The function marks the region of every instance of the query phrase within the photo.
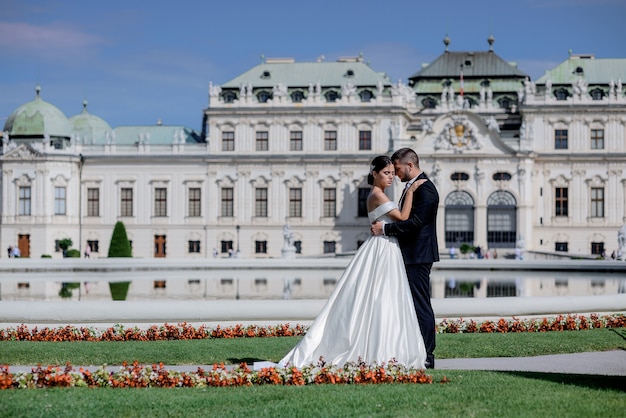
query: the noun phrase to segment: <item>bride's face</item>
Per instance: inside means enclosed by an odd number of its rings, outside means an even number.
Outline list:
[[[383,189],[392,185],[394,180],[395,172],[394,166],[391,163],[384,168],[379,171],[375,176],[376,181],[375,182],[379,187],[383,188]]]

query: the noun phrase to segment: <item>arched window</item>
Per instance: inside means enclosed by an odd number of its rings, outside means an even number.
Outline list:
[[[431,97],[428,97],[422,100],[422,106],[427,109],[432,109],[436,108],[437,103],[436,100]]]
[[[566,88],[558,88],[554,93],[555,96],[557,100],[566,100],[570,95]]]
[[[593,100],[602,100],[604,96],[604,93],[602,89],[597,88],[590,91],[590,94]]]
[[[257,94],[257,98],[259,103],[265,103],[272,98],[272,94],[266,91],[262,91]]]
[[[372,100],[373,96],[372,92],[368,90],[364,90],[359,93],[359,95],[362,103],[363,102],[369,102]]]
[[[504,97],[498,100],[498,101],[500,108],[505,109],[510,109],[511,107],[512,101],[511,99],[507,97]]]
[[[222,95],[222,96],[224,103],[233,103],[234,101],[237,97],[235,93],[231,91],[225,91]]]
[[[516,217],[517,209],[515,197],[510,193],[506,191],[496,191],[490,195],[487,201],[487,240],[488,247],[507,248],[514,248],[517,234],[517,221]]]
[[[445,244],[447,248],[454,247],[458,248],[464,243],[473,244],[474,238],[474,201],[472,197],[469,193],[462,191],[456,191],[449,194],[445,201]]]
[[[303,92],[298,90],[291,93],[291,96],[292,102],[297,103],[299,103],[303,101],[304,99],[304,94]]]
[[[338,93],[336,91],[330,90],[332,91],[328,91],[325,95],[327,102],[335,102],[339,97]]]

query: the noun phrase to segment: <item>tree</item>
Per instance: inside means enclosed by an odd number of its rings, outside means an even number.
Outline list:
[[[127,236],[124,224],[119,221],[115,225],[109,246],[108,255],[109,258],[125,257],[132,257],[132,251]],[[123,282],[109,282],[111,294],[113,300],[125,300],[127,295],[131,281],[125,281]]]
[[[67,251],[73,244],[73,242],[71,238],[65,238],[58,241],[58,245],[61,250],[62,250],[63,256],[64,257],[66,257]]]
[[[120,220],[115,224],[108,252],[108,258],[123,257],[132,257],[132,252],[128,238],[126,232],[124,224]]]

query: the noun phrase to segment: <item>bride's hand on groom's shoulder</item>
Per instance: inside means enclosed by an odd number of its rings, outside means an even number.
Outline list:
[[[410,190],[413,192],[416,190],[423,184],[428,180],[426,179],[419,179],[421,180],[416,180],[411,186],[409,189]]]

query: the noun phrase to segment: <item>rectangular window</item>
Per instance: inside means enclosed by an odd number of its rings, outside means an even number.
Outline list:
[[[99,213],[99,188],[88,188],[87,193],[87,216],[92,217],[96,217],[100,216]]]
[[[233,188],[221,188],[221,217],[234,217],[234,192]]]
[[[323,191],[323,217],[336,217],[336,189],[332,188],[325,188]]]
[[[303,139],[303,135],[302,131],[291,131],[290,134],[290,151],[302,151],[303,149],[303,145],[302,141]]]
[[[590,145],[591,149],[604,149],[604,129],[591,129],[591,141]]]
[[[566,129],[557,129],[553,132],[555,132],[555,149],[568,149],[568,130]]]
[[[302,241],[298,240],[297,240],[293,242],[294,247],[296,248],[296,252],[297,254],[301,254],[302,252]]]
[[[19,188],[19,205],[18,214],[24,216],[31,216],[31,186],[23,186]]]
[[[566,242],[555,242],[555,251],[560,252],[567,252],[568,250],[568,243]]]
[[[267,241],[255,241],[255,253],[258,254],[266,254],[267,252]]]
[[[189,188],[188,215],[190,217],[201,217],[201,188]]]
[[[302,217],[302,188],[289,188],[289,217]]]
[[[167,216],[167,188],[155,188],[154,193],[154,217],[163,217]]]
[[[591,200],[590,217],[604,217],[604,188],[591,188]]]
[[[336,251],[336,245],[335,241],[324,241],[323,244],[323,250],[324,254],[334,254]]]
[[[99,252],[99,241],[97,240],[87,240],[87,245],[89,246],[90,252],[97,253]]]
[[[268,211],[268,188],[255,188],[255,217],[267,217]]]
[[[368,215],[367,204],[367,199],[369,195],[370,191],[370,188],[359,188],[358,191],[358,212],[357,216],[360,217],[367,217]]]
[[[324,150],[329,151],[337,150],[337,132],[335,131],[325,131],[324,134]]]
[[[256,133],[256,151],[268,151],[269,147],[269,136],[267,131],[259,131],[257,132]]]
[[[222,151],[234,151],[235,149],[235,133],[232,131],[225,131],[227,132],[222,132]]]
[[[555,188],[555,216],[563,216],[568,217],[568,188]]]
[[[226,254],[232,254],[233,246],[233,241],[221,241],[221,253]]]
[[[605,252],[604,246],[604,242],[592,242],[591,245],[591,254],[601,256],[603,256]]]
[[[66,215],[66,187],[55,187],[55,206],[54,210],[55,215]]]
[[[122,188],[121,191],[120,204],[121,202],[120,211],[120,217],[133,217],[133,188]]]
[[[191,240],[189,241],[188,242],[188,252],[191,253],[200,253],[200,241],[196,240]]]
[[[359,131],[359,150],[371,150],[372,145],[371,140],[371,131]]]

